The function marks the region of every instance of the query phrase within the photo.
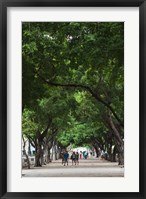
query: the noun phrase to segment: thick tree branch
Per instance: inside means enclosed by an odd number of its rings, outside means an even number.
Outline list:
[[[29,141],[34,148],[35,148],[35,141],[33,140],[34,139],[29,136],[27,136],[29,140]]]
[[[104,116],[104,122],[107,127],[111,129],[114,135],[115,140],[117,144],[121,146],[123,143],[122,138],[121,138],[119,133],[111,117],[110,113],[106,116]]]
[[[103,149],[102,145],[95,137],[93,142],[96,146],[96,143],[102,151]]]
[[[52,135],[51,136],[50,138],[49,136],[48,142],[49,142],[57,135],[58,131],[57,129],[56,131],[54,131]]]
[[[52,119],[49,119],[48,123],[46,128],[40,136],[41,139],[43,140],[43,139],[47,134],[48,130],[52,123]]]
[[[110,105],[111,104],[109,104],[102,99],[101,98],[97,93],[95,94],[89,86],[77,84],[64,84],[52,82],[49,81],[44,78],[39,74],[37,74],[41,80],[45,82],[47,84],[52,86],[61,87],[68,87],[77,88],[81,88],[88,91],[96,100],[100,102],[104,105],[112,112],[114,116],[120,124],[123,128],[124,126],[124,124],[123,123],[113,109]]]

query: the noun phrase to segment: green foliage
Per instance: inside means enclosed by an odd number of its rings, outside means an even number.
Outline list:
[[[35,133],[36,133],[38,129],[38,125],[35,121],[35,112],[27,109],[24,109],[23,113],[22,122],[22,133],[27,137],[28,135],[34,138],[35,137]]]
[[[73,88],[69,87],[59,87],[47,84],[47,82],[54,82],[60,84],[70,84],[87,86],[106,103],[111,106],[120,119],[124,121],[124,24],[117,22],[50,22],[31,23],[25,22],[22,26],[22,56],[23,68],[22,73],[23,95],[23,133],[28,134],[35,135],[37,131],[42,132],[51,117],[52,122],[50,129],[54,128],[59,130],[57,138],[62,145],[67,146],[71,143],[77,146],[91,143],[94,138],[98,138],[103,143],[106,139],[106,133],[108,128],[103,121],[103,116],[107,114],[107,107],[102,103],[96,100],[87,90],[80,87]],[[116,124],[117,122],[112,113],[111,115]]]

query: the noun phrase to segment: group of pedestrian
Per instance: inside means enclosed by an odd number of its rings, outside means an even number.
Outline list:
[[[66,152],[61,152],[62,165],[66,166],[67,165],[68,166],[69,159],[69,155],[68,151],[64,151]],[[79,165],[79,153],[77,152],[75,153],[74,151],[71,156],[72,164],[72,165],[76,164],[74,165]]]

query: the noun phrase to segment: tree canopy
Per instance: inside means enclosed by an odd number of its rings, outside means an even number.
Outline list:
[[[124,146],[123,148],[124,128],[124,24],[120,22],[34,22],[25,22],[22,26],[22,65],[23,101],[22,105],[23,115],[23,133],[31,139],[35,141],[41,137],[44,141],[48,135],[62,145],[66,147],[71,143],[77,146],[85,144],[102,147],[111,145],[115,145],[119,154],[121,155],[121,162],[123,162]]]

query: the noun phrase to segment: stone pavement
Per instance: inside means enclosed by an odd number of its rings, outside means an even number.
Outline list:
[[[79,165],[74,165],[72,166],[71,160],[69,160],[69,164],[68,166],[64,166],[61,164],[61,160],[57,160],[50,163],[41,167],[33,167],[30,169],[23,169],[22,172],[22,176],[25,177],[124,177],[124,168],[120,167],[117,162],[111,162],[97,158],[89,158],[91,159],[83,160],[84,159],[79,160]]]

